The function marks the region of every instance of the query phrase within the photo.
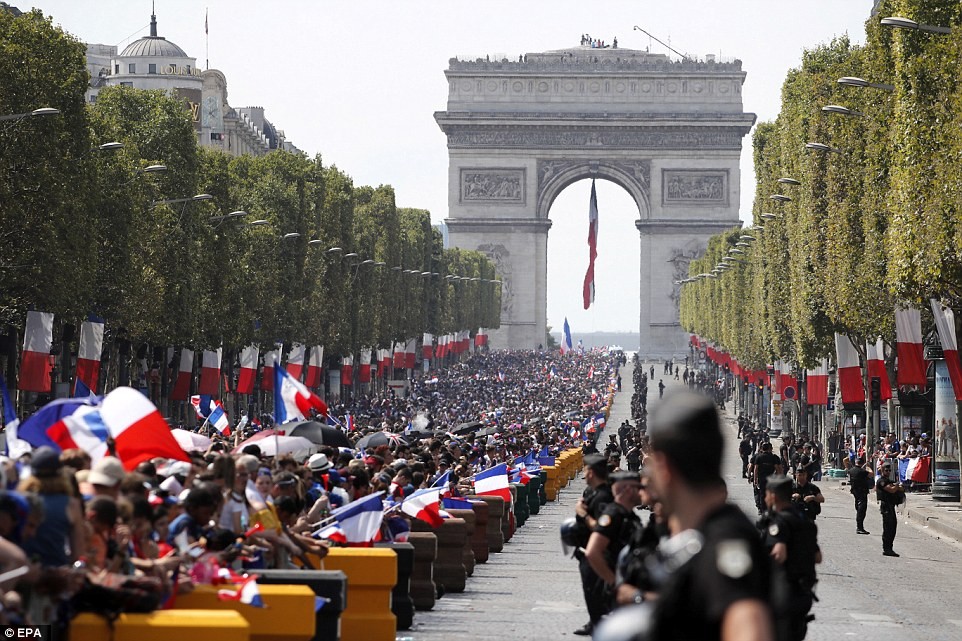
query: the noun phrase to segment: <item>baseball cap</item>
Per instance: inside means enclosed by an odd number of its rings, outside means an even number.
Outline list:
[[[94,485],[99,485],[107,487],[113,487],[120,483],[125,477],[125,471],[120,460],[114,457],[109,456],[103,458],[94,465],[88,476],[88,482]]]
[[[59,458],[59,454],[52,448],[48,446],[42,446],[34,451],[30,463],[31,473],[38,477],[48,477],[57,475],[62,470],[62,465]]]

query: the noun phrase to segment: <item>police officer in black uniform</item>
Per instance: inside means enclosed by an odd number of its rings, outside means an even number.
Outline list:
[[[738,507],[727,502],[727,489],[721,474],[721,461],[724,444],[717,410],[710,397],[690,392],[680,392],[667,397],[652,414],[649,424],[651,454],[646,465],[653,491],[660,500],[675,534],[659,545],[656,555],[661,559],[658,595],[651,605],[642,604],[621,609],[598,632],[599,638],[619,622],[634,626],[648,638],[662,640],[707,641],[743,638],[768,641],[774,638],[773,612],[769,595],[771,584],[770,563],[755,526]]]
[[[889,458],[885,460],[880,469],[881,473],[876,483],[876,494],[879,502],[882,519],[883,531],[882,536],[883,556],[900,557],[893,549],[894,540],[896,535],[897,524],[896,507],[899,503],[897,498],[903,490],[901,484],[894,481],[889,478],[892,468]]]
[[[773,453],[772,443],[766,440],[761,443],[761,451],[753,457],[751,466],[752,468],[751,478],[754,486],[756,507],[761,515],[765,510],[764,499],[765,486],[767,482],[767,478],[775,474],[783,474],[781,459]]]
[[[576,507],[576,515],[580,533],[579,547],[587,549],[590,537],[596,526],[606,506],[614,501],[608,481],[607,457],[600,454],[592,454],[584,457],[584,477],[588,486]],[[590,637],[595,626],[610,609],[605,583],[592,568],[584,554],[577,554],[584,595],[589,615],[589,622],[573,633]]]
[[[614,590],[616,581],[616,563],[620,552],[634,536],[635,531],[641,528],[640,521],[633,508],[641,504],[640,493],[640,478],[637,472],[618,471],[608,475],[614,501],[606,506],[599,517],[590,538],[585,552],[585,556],[595,573],[604,581],[609,602],[609,611],[613,603]]]
[[[864,527],[864,521],[867,509],[867,497],[871,487],[870,474],[865,468],[865,460],[862,456],[855,459],[855,465],[846,472],[849,478],[850,491],[854,498],[855,503],[857,534],[861,534],[866,535],[870,534]]]
[[[796,504],[810,520],[814,522],[821,511],[821,505],[826,500],[817,485],[810,482],[810,468],[806,457],[802,457],[795,471],[795,479],[793,491],[791,498],[792,502]]]
[[[643,472],[640,477],[641,481],[639,488],[640,505],[644,508],[650,510],[650,517],[644,526],[635,528],[630,539],[619,555],[616,571],[616,606],[643,602],[647,593],[651,593],[656,588],[649,575],[647,566],[659,543],[670,535],[661,505],[650,487],[647,472]]]
[[[822,560],[817,541],[817,528],[798,503],[793,500],[793,483],[790,477],[777,475],[769,478],[766,487],[765,503],[769,509],[757,523],[765,544],[771,556],[781,569],[787,588],[780,610],[785,616],[778,617],[780,627],[784,626],[782,637],[793,641],[803,641],[806,633],[814,598],[813,588],[817,580],[815,566]]]

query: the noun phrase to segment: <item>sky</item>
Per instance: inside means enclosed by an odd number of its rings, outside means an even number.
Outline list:
[[[618,36],[620,47],[671,53],[632,27],[638,25],[684,54],[740,59],[747,76],[742,93],[744,110],[757,114],[760,122],[773,120],[779,112],[781,86],[788,71],[800,65],[802,52],[846,33],[854,43],[864,43],[864,25],[873,3],[867,0],[433,0],[155,0],[159,34],[183,48],[203,69],[207,59],[227,76],[228,101],[233,107],[264,106],[267,116],[299,148],[347,172],[357,185],[393,185],[399,206],[429,209],[436,223],[447,217],[447,143],[432,115],[446,107],[447,85],[443,74],[450,58],[509,57],[578,45],[582,32],[609,41]],[[598,182],[599,230],[595,306],[584,312],[581,302],[582,281],[587,261],[587,215],[590,181],[581,181],[565,189],[552,206],[548,248],[548,323],[558,330],[567,316],[574,333],[597,331],[638,331],[639,238],[633,225],[638,212],[627,192],[606,180]],[[149,33],[151,0],[6,0],[23,10],[34,5],[84,42],[120,45]],[[754,183],[750,135],[742,141],[740,217],[749,220]],[[205,12],[210,32],[205,41]]]

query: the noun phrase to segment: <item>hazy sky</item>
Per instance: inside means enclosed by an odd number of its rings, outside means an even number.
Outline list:
[[[781,85],[788,70],[799,65],[802,51],[846,33],[861,44],[872,0],[425,0],[156,0],[159,34],[179,45],[203,67],[205,62],[204,10],[209,12],[209,65],[226,73],[231,106],[264,106],[268,117],[294,144],[351,174],[356,184],[393,184],[399,205],[429,209],[437,222],[447,216],[447,153],[445,140],[432,115],[446,107],[447,86],[443,73],[451,57],[507,56],[577,46],[582,32],[610,41],[617,35],[620,47],[668,51],[631,27],[637,24],[679,51],[701,57],[708,53],[742,60],[747,76],[743,91],[744,108],[765,122],[778,115]],[[586,234],[589,181],[581,181],[564,190],[552,207],[548,273],[548,321],[558,330],[567,316],[574,333],[596,330],[637,331],[639,264],[635,206],[628,193],[611,183],[599,181],[599,256],[596,266],[597,302],[588,313],[581,309],[581,285],[587,260]],[[86,42],[123,45],[149,32],[150,0],[6,0],[24,10],[34,5]],[[751,138],[745,137],[742,158],[741,217],[747,219],[754,191],[751,164]]]

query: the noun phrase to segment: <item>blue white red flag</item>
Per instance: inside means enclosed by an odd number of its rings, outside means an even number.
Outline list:
[[[263,601],[254,576],[250,576],[235,590],[218,590],[217,595],[219,600],[226,601],[237,601],[255,607],[262,608],[266,607]]]
[[[503,463],[478,473],[474,478],[475,484],[475,492],[479,495],[499,496],[504,499],[506,503],[510,503],[511,498],[507,473],[507,464]]]
[[[437,478],[431,487],[434,488],[442,488],[446,489],[450,481],[451,472],[448,470]]]
[[[350,545],[361,546],[372,545],[383,521],[383,508],[382,499],[384,492],[382,491],[354,501],[332,511],[331,515],[343,536],[344,542]],[[326,527],[317,532],[322,535],[330,528]],[[328,538],[339,540],[333,536]]]
[[[569,323],[567,318],[565,317],[563,328],[563,334],[560,348],[562,354],[568,353],[572,348],[572,341]]]
[[[472,503],[469,500],[457,497],[444,497],[442,500],[442,507],[447,510],[454,509],[473,509]]]
[[[598,213],[597,199],[595,185],[595,181],[592,180],[591,192],[589,206],[589,227],[587,240],[589,248],[589,264],[585,275],[583,289],[583,299],[584,309],[588,309],[595,300],[595,280],[594,275],[595,261],[597,257]]]
[[[307,420],[311,414],[312,409],[325,416],[328,414],[328,407],[322,400],[288,372],[275,360],[273,364],[275,407],[275,424],[281,424],[296,420]]]
[[[208,422],[224,436],[229,436],[231,432],[229,421],[221,402],[208,395],[195,395],[190,398],[191,405],[193,406],[199,418],[203,419]]]
[[[104,319],[90,314],[87,321],[82,323],[78,348],[74,393],[74,397],[82,397],[95,396],[98,384],[100,369],[104,329]]]
[[[0,375],[0,400],[3,404],[3,419],[5,439],[5,452],[7,456],[13,459],[17,459],[25,453],[31,450],[30,444],[18,437],[18,429],[20,422],[16,414],[15,408],[11,401],[4,379]]]
[[[440,507],[440,495],[443,489],[438,486],[417,491],[405,498],[401,504],[401,512],[425,522],[435,529],[442,525],[443,520],[439,513]]]

